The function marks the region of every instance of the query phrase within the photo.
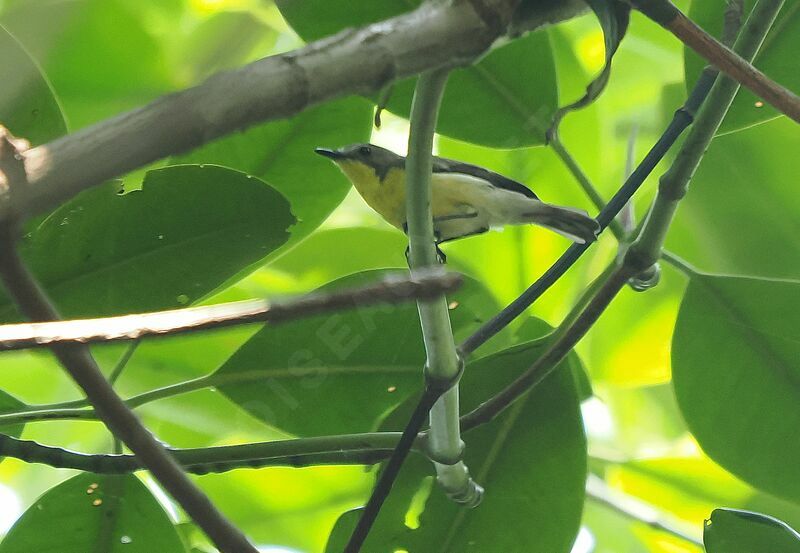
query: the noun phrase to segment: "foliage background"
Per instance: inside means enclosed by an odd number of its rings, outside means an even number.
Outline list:
[[[315,108],[286,121],[260,126],[132,174],[85,194],[32,227],[25,253],[67,316],[96,315],[304,292],[359,272],[404,267],[404,238],[370,211],[333,166],[313,153],[313,148],[370,140],[403,153],[407,121],[385,112],[381,130],[372,129],[373,106],[367,99],[349,98]],[[1,43],[25,92],[0,94],[0,117],[15,133],[40,143],[198,82],[213,73],[303,44],[274,4],[252,0],[0,0]],[[782,491],[781,482],[742,481],[705,455],[684,422],[671,385],[670,347],[687,277],[666,264],[661,285],[644,295],[626,289],[577,348],[595,393],[581,404],[589,454],[588,470],[614,488],[651,503],[699,538],[703,521],[717,505],[759,510],[800,527],[799,493]],[[299,362],[293,336],[303,336],[321,366],[363,367],[365,375],[316,388],[305,373],[272,386],[232,386],[201,390],[145,405],[137,411],[160,439],[176,447],[196,447],[373,429],[376,420],[417,386],[422,353],[413,307],[392,312],[376,328],[408,328],[392,360],[391,393],[380,366],[388,350],[379,333],[333,323],[358,343],[344,354],[336,354],[324,319],[265,333],[250,357],[278,370]],[[794,279],[800,270],[800,197],[793,186],[800,171],[800,134],[794,125],[742,93],[729,122],[707,154],[669,235],[668,248],[705,272]],[[546,201],[595,211],[560,160],[542,143],[541,130],[520,121],[541,118],[578,97],[604,60],[602,32],[593,16],[587,15],[524,38],[483,61],[489,75],[464,72],[451,80],[437,146],[439,154],[483,165],[530,185]],[[595,104],[566,118],[561,138],[605,197],[610,197],[624,178],[627,146],[632,137],[636,160],[655,142],[701,67],[673,38],[635,12],[630,30],[619,51],[608,88]],[[198,478],[199,485],[266,551],[321,552],[338,516],[365,501],[373,476],[358,467],[242,469]],[[565,248],[566,240],[538,228],[510,228],[446,246],[450,266],[474,278],[452,314],[461,337],[530,284]],[[117,384],[124,397],[203,375],[252,365],[246,349],[233,353],[259,329],[247,328],[142,343]],[[630,520],[587,498],[574,552],[699,551],[698,547]],[[52,404],[82,397],[48,354],[25,352],[0,355],[0,389],[28,404]],[[4,531],[43,493],[76,473],[5,458],[0,466],[0,530]],[[568,311],[581,291],[617,252],[614,238],[607,234],[529,313],[555,326]],[[80,451],[109,451],[112,439],[98,422],[53,421],[26,425],[23,437]],[[800,74],[789,58],[800,30],[797,6],[791,3],[780,30],[763,54],[780,83]],[[301,10],[323,10],[319,3],[285,1],[281,6],[289,22],[307,39],[330,31],[347,9],[312,18]],[[386,0],[355,16],[378,20],[406,7]],[[721,2],[691,7],[693,16],[714,26]],[[108,371],[124,349],[121,345],[92,348]],[[389,107],[398,115],[406,114],[411,85],[400,85]],[[640,220],[656,191],[653,177],[634,202]],[[175,521],[181,517],[144,473],[139,475]],[[778,412],[769,425],[790,425],[796,414]],[[198,533],[183,525],[183,539],[205,548]],[[756,387],[759,375],[744,372],[739,387]],[[510,343],[509,331],[485,351]],[[753,412],[755,433],[768,416]],[[727,336],[707,337],[724,351]],[[2,298],[2,319],[16,318]],[[517,324],[517,336],[541,335]],[[190,168],[160,168],[169,164],[207,164]],[[463,113],[465,96],[479,105]],[[509,514],[508,527],[524,521]],[[259,401],[279,408],[265,413]]]

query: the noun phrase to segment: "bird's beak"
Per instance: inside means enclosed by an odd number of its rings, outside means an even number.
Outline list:
[[[315,152],[318,154],[333,160],[337,161],[345,158],[345,155],[339,151],[326,148],[315,148]]]

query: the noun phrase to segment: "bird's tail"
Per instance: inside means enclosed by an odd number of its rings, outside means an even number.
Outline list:
[[[549,229],[568,238],[573,241],[581,244],[595,241],[600,230],[600,225],[583,210],[541,203],[533,210],[523,214],[529,222]]]

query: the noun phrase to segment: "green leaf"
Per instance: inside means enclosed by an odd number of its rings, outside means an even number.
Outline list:
[[[378,419],[420,388],[425,355],[416,305],[412,301],[398,305],[385,305],[314,317],[273,327],[267,326],[248,341],[215,373],[216,388],[255,417],[292,434],[304,436],[374,430]],[[477,282],[469,280],[448,298],[455,307],[451,311],[452,326],[458,339],[465,336],[497,309],[495,302]],[[353,287],[377,280],[387,273],[382,271],[368,271],[346,277],[324,286],[322,290]]]
[[[574,380],[563,364],[559,370],[495,420],[465,434],[465,461],[474,479],[487,490],[482,503],[477,509],[467,510],[451,501],[434,483],[430,461],[415,455],[408,459],[364,547],[369,553],[384,553],[402,549],[415,553],[426,553],[431,551],[454,552],[524,551],[528,553],[569,553],[579,527],[585,491],[586,461],[586,443]],[[478,360],[469,366],[461,382],[463,410],[469,410],[496,392],[531,364],[541,352],[541,342],[530,342]],[[329,543],[327,551],[339,551],[356,515],[350,512],[344,514]]]
[[[17,412],[21,411],[26,405],[15,397],[0,389],[0,414],[4,413]],[[10,426],[6,426],[0,427],[0,433],[18,438],[21,436],[25,425],[23,423]],[[4,457],[0,457],[0,461],[6,458]]]
[[[800,502],[800,464],[786,461],[800,456],[800,442],[796,439],[800,410],[800,282],[703,275],[692,278],[679,312],[672,347],[673,381],[679,405],[689,427],[706,453],[725,468],[754,486],[779,496]]]
[[[796,2],[787,2],[766,38],[760,51],[753,64],[772,79],[796,93],[800,91],[800,72],[795,54],[800,50],[800,5]],[[749,90],[742,88],[738,93],[719,131],[722,134],[739,130],[778,117],[779,113]],[[726,0],[705,0],[701,2],[692,2],[688,16],[715,37],[722,36],[723,20]],[[685,51],[685,71],[687,83],[695,83],[706,62],[688,48]],[[745,0],[745,20],[757,0]]]
[[[148,172],[142,189],[123,195],[116,194],[110,185],[85,192],[53,213],[23,242],[22,254],[65,317],[98,316],[185,306],[202,298],[248,269],[286,241],[289,235],[287,230],[295,221],[284,198],[263,182],[240,172],[217,166],[174,166]],[[7,320],[14,314],[7,297],[0,298],[0,318]]]
[[[555,329],[544,320],[533,317],[529,317],[523,321],[522,325],[515,330],[515,343],[519,343],[536,340],[545,340]],[[576,351],[571,350],[568,355],[566,361],[574,378],[581,402],[593,396],[591,381],[585,367]]]
[[[264,179],[287,197],[299,222],[293,231],[290,243],[294,243],[317,227],[344,198],[350,188],[350,183],[334,164],[314,153],[314,147],[325,146],[336,147],[347,144],[368,141],[372,123],[372,110],[365,101],[355,98],[347,98],[315,107],[289,119],[259,125],[241,133],[220,139],[176,159],[179,163],[212,163],[227,166]]]
[[[141,482],[134,475],[96,475],[87,473],[76,476],[49,490],[32,505],[14,525],[0,545],[0,553],[85,553],[89,552],[118,553],[150,553],[155,552],[176,553],[185,551],[185,547],[164,510]]]
[[[545,139],[544,134],[557,107],[558,99],[555,66],[550,44],[545,31],[531,33],[494,50],[473,66],[455,70],[450,75],[443,99],[436,132],[461,140],[498,148],[514,148],[543,144]],[[277,4],[286,19],[297,33],[306,41],[316,40],[348,27],[356,27],[379,21],[405,12],[419,4],[418,0],[383,0],[379,2],[356,3],[345,0],[315,0],[311,1],[279,0]],[[387,106],[387,110],[408,118],[416,78],[396,82]]]
[[[182,43],[180,69],[187,74],[186,80],[191,84],[220,71],[231,69],[257,58],[261,57],[273,47],[277,37],[277,33],[252,13],[245,11],[228,11],[217,13],[200,23]]]
[[[602,93],[608,82],[610,76],[612,60],[619,46],[627,31],[630,15],[630,4],[617,0],[587,0],[587,2],[596,15],[603,30],[605,50],[605,64],[600,74],[589,83],[583,96],[578,100],[558,110],[555,116],[555,123],[556,127],[565,115],[571,111],[582,108],[592,103]]]
[[[767,552],[796,553],[800,552],[800,534],[783,522],[770,516],[752,512],[720,508],[713,511],[709,520],[706,521],[703,539],[707,553],[762,553]]]
[[[66,2],[51,0],[15,0],[7,3],[2,12],[2,22],[25,46],[43,67],[59,97],[71,126],[76,129],[97,120],[137,106],[173,88],[171,77],[168,73],[165,55],[151,30],[152,23],[143,16],[146,11],[123,0],[77,0]]]
[[[668,238],[667,247],[702,269],[713,273],[754,275],[781,278],[797,278],[800,272],[800,196],[797,192],[797,176],[800,172],[800,157],[794,154],[800,150],[800,134],[795,123],[785,117],[743,131],[718,137],[712,143],[681,206]]]
[[[66,133],[67,129],[58,101],[45,75],[19,42],[0,24],[0,50],[4,62],[0,66],[0,124],[6,127],[16,136],[27,139],[34,145],[42,144]]]

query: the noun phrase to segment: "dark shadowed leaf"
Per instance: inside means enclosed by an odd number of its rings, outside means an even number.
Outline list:
[[[356,98],[348,98],[313,108],[289,119],[267,123],[213,142],[176,159],[179,163],[213,163],[233,168],[264,179],[288,199],[299,222],[293,230],[291,244],[304,237],[317,227],[344,198],[351,184],[332,162],[314,153],[314,147],[337,147],[348,144],[368,141],[372,122],[372,109],[366,101]]]
[[[85,192],[51,214],[24,240],[22,254],[66,317],[98,316],[185,306],[198,300],[253,266],[288,239],[290,227],[295,221],[285,198],[261,180],[224,167],[187,165],[169,167],[149,172],[141,189],[119,196],[110,184]],[[9,320],[14,312],[3,296],[0,317]]]
[[[452,71],[443,99],[437,127],[438,132],[458,139],[494,147],[513,148],[544,143],[544,132],[549,125],[558,101],[555,66],[549,40],[545,32],[535,32],[496,49],[473,66]],[[277,4],[286,19],[303,39],[310,41],[332,34],[347,27],[357,27],[403,13],[419,5],[419,0],[380,0],[366,5],[343,0],[315,0],[311,1],[279,0]],[[408,118],[415,79],[408,79],[395,84],[386,109]]]
[[[288,432],[299,435],[330,434],[373,430],[378,419],[420,388],[425,356],[416,304],[412,302],[400,305],[371,307],[314,317],[274,327],[265,327],[239,349],[216,373],[218,378],[241,382],[217,385],[219,390],[255,417]],[[463,287],[450,296],[452,325],[457,338],[463,337],[497,309],[494,300],[477,282],[468,280]],[[339,279],[321,289],[352,287],[377,280],[387,273],[381,271],[368,271]]]
[[[86,473],[72,478],[49,490],[32,505],[14,525],[0,545],[0,553],[83,553],[99,551],[106,553],[181,553],[186,549],[165,511],[138,478],[132,475],[112,476]]]
[[[772,79],[796,93],[800,93],[800,58],[796,55],[800,48],[800,2],[786,2],[754,62],[755,66],[764,72]],[[738,93],[731,108],[720,129],[720,133],[732,132],[777,117],[779,113],[747,89],[742,88]],[[689,17],[714,36],[721,37],[723,22],[723,14],[727,0],[705,0],[691,3]],[[691,83],[695,82],[706,62],[690,49],[685,49],[685,60],[686,82]],[[745,8],[745,19],[757,0],[744,0]]]
[[[703,540],[707,553],[764,553],[768,552],[793,553],[800,553],[800,534],[783,522],[775,518],[762,514],[746,511],[720,508],[713,511],[710,518],[705,524]]]
[[[490,551],[524,551],[528,553],[568,553],[578,530],[585,492],[586,460],[586,443],[581,420],[578,396],[572,376],[563,366],[527,396],[518,402],[494,421],[465,434],[465,460],[474,479],[487,490],[479,508],[467,510],[448,499],[433,482],[432,463],[416,455],[409,458],[364,548],[372,553],[388,553],[400,549],[414,553],[441,552],[486,553]],[[541,343],[531,342],[478,360],[468,367],[461,384],[462,404],[465,410],[475,407],[530,365],[541,351]],[[340,551],[356,515],[348,511],[334,529],[327,552]]]
[[[57,100],[46,78],[24,47],[0,24],[0,49],[3,59],[0,69],[0,124],[6,127],[16,136],[27,139],[34,145],[42,144],[67,132],[66,125]]]
[[[779,496],[800,502],[800,464],[788,461],[800,455],[797,431],[800,421],[800,282],[700,275],[692,278],[681,306],[674,334],[672,351],[673,381],[679,405],[689,427],[706,453],[725,468],[754,486]]]

